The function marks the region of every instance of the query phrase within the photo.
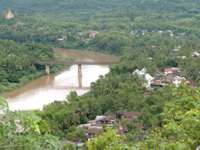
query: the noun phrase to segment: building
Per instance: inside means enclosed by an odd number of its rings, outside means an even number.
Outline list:
[[[145,86],[146,88],[150,88],[151,87],[151,83],[154,78],[149,74],[146,74],[145,77],[146,82]]]
[[[57,41],[61,42],[67,39],[67,37],[65,36],[62,37],[57,39]]]
[[[165,85],[162,81],[161,79],[154,79],[153,81],[152,79],[150,86],[151,84],[151,88],[163,87]]]
[[[12,13],[11,9],[9,9],[5,12],[4,17],[4,18],[8,20],[16,18],[15,17],[15,16],[13,12]]]
[[[97,31],[90,31],[88,36],[90,37],[88,38],[95,38],[96,36],[99,32]]]
[[[196,51],[192,53],[192,57],[200,57],[200,53]]]
[[[165,75],[174,74],[178,75],[180,72],[180,68],[174,67],[168,67],[170,68],[166,68],[165,67],[164,72]]]
[[[93,138],[93,137],[102,133],[104,129],[105,126],[109,127],[113,127],[117,121],[116,120],[116,116],[114,115],[103,115],[99,116],[96,116],[95,120],[91,120],[87,122],[89,123],[80,125],[79,124],[78,128],[82,128],[86,130],[85,131],[87,139]]]
[[[144,86],[147,88],[150,88],[151,82],[154,78],[149,74],[148,75],[147,70],[148,69],[144,68],[140,70],[138,69],[137,69],[131,74],[136,75],[140,78],[144,79],[146,82],[145,84],[144,82]]]
[[[183,60],[187,58],[186,56],[177,56],[178,59],[183,59]]]
[[[136,75],[140,78],[144,77],[147,72],[147,70],[148,69],[144,68],[140,70],[138,69],[137,69],[131,74]]]
[[[107,116],[96,116],[95,120],[96,124],[111,124],[115,122],[116,120],[115,116],[109,115]]]
[[[140,115],[140,113],[138,112],[123,112],[121,115],[121,117],[129,120],[136,120]]]
[[[87,129],[86,134],[87,139],[93,138],[97,135],[101,134],[103,131],[103,127],[95,126],[91,126]]]
[[[186,78],[185,77],[177,76],[173,79],[172,83],[177,87],[180,86],[181,83],[186,82]]]

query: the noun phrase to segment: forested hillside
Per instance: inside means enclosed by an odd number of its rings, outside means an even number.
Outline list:
[[[0,40],[0,89],[0,93],[17,87],[17,86],[25,83],[37,77],[43,73],[42,68],[33,64],[38,61],[52,59],[54,54],[53,55],[53,50],[49,47],[44,45],[38,44],[19,44],[13,41],[5,40]]]
[[[2,14],[9,8],[14,12],[16,18],[9,20],[4,19],[3,14],[0,21],[0,92],[15,87],[24,82],[42,74],[43,66],[34,65],[34,61],[54,59],[52,47],[72,48],[82,50],[87,49],[116,55],[121,58],[119,63],[111,67],[111,72],[91,85],[91,91],[82,96],[77,96],[77,92],[72,92],[67,98],[69,102],[56,102],[45,107],[43,111],[10,113],[4,99],[0,101],[3,119],[0,123],[0,149],[11,150],[41,150],[45,149],[50,150],[74,150],[83,143],[79,149],[96,150],[153,150],[157,149],[172,150],[194,150],[200,146],[200,94],[199,90],[200,72],[200,1],[196,0],[58,0],[0,0],[0,10]],[[80,127],[92,121],[98,116],[115,116],[114,123],[103,126],[103,132],[96,135],[88,141],[87,129]],[[154,78],[151,89],[147,88],[146,72]],[[183,79],[181,85],[173,80]]]

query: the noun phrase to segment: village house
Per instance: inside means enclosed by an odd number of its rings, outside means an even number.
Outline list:
[[[57,41],[61,42],[65,40],[66,40],[67,37],[65,36],[62,37],[57,39]]]
[[[9,110],[8,106],[6,102],[2,102],[0,98],[1,103],[0,108],[0,118],[1,120],[1,117],[5,117],[3,116],[7,114]]]
[[[195,58],[200,57],[200,53],[196,51],[192,53],[192,57],[197,57]]]
[[[116,119],[116,117],[111,115],[107,115],[109,116],[96,116],[95,120],[96,122],[96,124],[111,124],[115,123]]]
[[[135,122],[134,126],[139,129],[144,129],[144,128],[143,124],[137,122],[138,117],[142,114],[138,112],[124,112],[122,113],[121,114],[120,120],[126,119],[126,121],[128,121],[132,123]],[[117,125],[118,129],[118,133],[120,134],[124,134],[128,132],[129,130],[127,125],[122,123],[123,122],[118,122],[118,127]]]
[[[162,83],[169,84],[173,84],[178,87],[179,85],[185,81],[186,81],[186,78],[184,77],[178,76],[180,75],[172,74],[167,74],[164,78],[163,76]]]
[[[187,81],[186,78],[181,76],[180,68],[176,67],[169,67],[164,69],[164,73],[160,73],[156,74],[153,78],[149,73],[148,75],[147,70],[146,68],[140,69],[142,70],[137,69],[131,74],[136,75],[141,79],[144,79],[145,81],[145,83],[143,84],[146,88],[148,90],[154,90],[152,89],[163,87],[167,85],[173,84],[177,87],[181,85],[180,84]]]
[[[186,56],[177,56],[178,59],[183,59],[183,60],[187,58]]]
[[[196,87],[197,85],[197,83],[195,81],[191,80],[186,80],[185,83],[193,87]]]
[[[24,132],[25,129],[24,128],[20,120],[14,120],[14,121],[16,128],[16,133],[20,133],[19,134]]]
[[[159,34],[163,34],[164,31],[160,30],[158,32]]]
[[[177,87],[180,86],[181,83],[186,82],[187,82],[187,79],[184,77],[180,76],[180,68],[175,67],[171,67],[169,68],[165,68],[164,71],[164,75],[160,75],[153,78],[155,79],[151,81],[151,88],[160,87],[167,86],[165,85],[173,84]]]
[[[172,38],[174,36],[174,32],[171,30],[167,30],[167,31]]]
[[[180,68],[174,67],[168,67],[170,68],[166,68],[165,67],[164,72],[165,75],[172,74],[178,75],[180,72]]]
[[[98,135],[103,132],[103,125],[97,124],[91,123],[93,124],[89,123],[87,124],[83,124],[79,126],[78,127],[78,128],[82,128],[85,129],[85,135],[87,139],[93,138],[94,136]]]
[[[113,127],[115,125],[116,121],[116,116],[114,115],[103,115],[101,116],[96,116],[95,120],[91,120],[87,122],[89,123],[80,125],[79,124],[78,128],[82,128],[86,130],[86,135],[87,139],[93,138],[95,136],[103,132],[104,126],[111,127]]]
[[[89,38],[95,38],[96,36],[99,32],[97,31],[89,31],[89,35],[88,33]]]
[[[199,145],[196,149],[196,150],[200,150],[200,146]]]
[[[103,131],[103,127],[101,126],[91,126],[87,129],[86,134],[87,139],[89,139],[93,138],[97,135],[101,134]]]
[[[177,87],[180,86],[181,83],[186,82],[186,78],[185,77],[177,76],[173,79],[172,83]]]
[[[160,79],[155,79],[153,80],[152,80],[150,85],[152,89],[153,87],[153,89],[159,87],[162,87],[166,84],[162,83],[162,80]]]
[[[0,117],[2,114],[2,116],[6,114],[8,111],[8,109],[6,107],[2,106],[0,106]]]
[[[91,120],[86,124],[79,125],[78,128],[82,128],[85,129],[85,135],[87,139],[89,139],[93,138],[97,135],[101,134],[104,130],[105,127],[116,127],[114,128],[118,129],[119,133],[123,134],[127,132],[128,128],[124,125],[121,124],[121,119],[126,119],[131,122],[136,120],[139,117],[140,113],[136,112],[125,112],[118,114],[118,118],[117,119],[116,115],[108,115],[96,116],[95,120]]]
[[[121,118],[126,118],[124,119],[132,120],[132,121],[137,119],[140,115],[140,113],[138,112],[124,112],[121,114]]]
[[[151,82],[154,78],[149,74],[148,75],[147,70],[148,69],[144,68],[140,70],[138,69],[137,69],[131,74],[136,75],[140,78],[145,80],[146,82],[145,81],[144,85],[146,88],[150,88],[151,84]]]

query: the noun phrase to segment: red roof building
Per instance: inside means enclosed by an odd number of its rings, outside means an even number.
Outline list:
[[[164,71],[165,75],[172,74],[179,74],[180,72],[180,68],[175,67],[171,67],[169,68],[165,68]]]
[[[138,118],[140,114],[139,112],[124,112],[122,113],[122,117],[123,117],[130,120],[134,120]]]

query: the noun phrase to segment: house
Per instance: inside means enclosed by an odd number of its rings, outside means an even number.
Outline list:
[[[112,115],[108,116],[96,116],[95,120],[96,122],[96,124],[100,124],[101,125],[106,124],[110,124],[115,123],[116,119],[115,116],[110,116]]]
[[[95,38],[96,36],[99,32],[97,31],[90,31],[89,34],[89,38]]]
[[[79,128],[87,129],[93,124],[88,123],[86,124],[82,124],[77,127]]]
[[[182,59],[183,59],[183,60],[187,58],[186,56],[177,56],[177,58]]]
[[[148,60],[152,61],[154,59],[151,57],[149,57]]]
[[[136,75],[140,78],[143,78],[147,71],[147,70],[148,69],[144,68],[140,70],[138,69],[137,69],[131,74]]]
[[[123,134],[128,132],[128,130],[127,126],[126,126],[119,124],[118,129],[118,133],[122,135]]]
[[[13,12],[12,13],[11,9],[9,9],[5,12],[4,17],[4,18],[8,20],[16,18],[15,17],[15,16]]]
[[[196,149],[196,150],[200,150],[200,146],[199,145]]]
[[[129,120],[136,120],[140,115],[140,113],[138,112],[123,112],[121,115],[121,117]]]
[[[172,74],[179,74],[180,72],[180,68],[174,67],[168,67],[170,68],[166,68],[165,67],[164,72],[165,75]]]
[[[145,85],[146,88],[150,88],[151,84],[151,82],[154,78],[149,74],[146,74],[145,77],[145,79],[147,82]]]
[[[114,115],[102,115],[100,116],[96,116],[95,120],[91,120],[87,122],[89,123],[80,125],[79,124],[78,128],[82,128],[86,130],[86,136],[88,139],[92,138],[97,135],[103,132],[103,130],[104,126],[108,126],[111,127],[111,126],[113,127],[116,122],[116,116]]]
[[[185,80],[186,82],[186,78],[185,77],[177,76],[173,79],[172,83],[177,87],[181,85],[180,84],[184,82]]]
[[[152,80],[150,85],[151,85],[152,88],[161,87],[163,87],[165,85],[162,81],[161,79],[156,79]]]
[[[137,69],[131,74],[136,75],[140,78],[144,79],[146,82],[144,85],[146,88],[149,88],[152,80],[154,79],[151,75],[147,73],[147,69],[145,68],[144,68],[140,70],[138,69]]]
[[[106,116],[96,116],[96,119],[95,117],[96,124],[106,124],[110,123],[110,121],[108,117]]]
[[[200,57],[200,53],[196,51],[192,53],[192,57]]]
[[[172,50],[172,51],[177,52],[181,49],[175,48],[173,49]]]
[[[57,39],[57,41],[61,42],[65,40],[67,37],[65,36],[62,37]]]
[[[121,119],[128,119],[125,121],[131,121],[129,122],[135,121],[135,124],[137,128],[143,129],[143,125],[139,123],[138,124],[136,119],[141,115],[139,112],[121,112],[123,113],[115,114],[113,116],[113,114],[98,116],[96,116],[95,120],[92,120],[90,121],[86,124],[79,125],[78,128],[83,128],[85,131],[85,135],[87,139],[89,139],[93,138],[98,135],[104,132],[105,127],[113,127],[117,129],[120,134],[123,134],[128,132],[128,126],[125,124],[123,124]],[[117,116],[119,117],[116,117]]]
[[[16,128],[16,133],[23,133],[25,129],[24,128],[20,120],[14,120],[14,121]]]
[[[152,80],[151,85],[152,88],[158,87],[162,87],[166,85],[173,84],[177,87],[181,85],[180,84],[186,81],[186,78],[179,75],[180,73],[180,69],[178,68],[172,67],[170,68],[165,68],[164,72],[164,76],[162,75],[161,77],[161,75],[154,78],[154,80]]]
[[[167,31],[172,38],[174,35],[174,34],[172,30],[167,30]]]
[[[197,85],[197,83],[195,81],[191,80],[186,80],[185,83],[193,87],[196,87]]]
[[[92,126],[88,128],[86,132],[86,136],[88,140],[89,139],[95,137],[97,135],[101,134],[103,131],[103,127],[96,126]]]
[[[8,108],[5,106],[0,105],[0,115],[4,116],[8,111]]]
[[[124,112],[122,113],[121,114],[121,119],[128,119],[126,120],[132,123],[133,120],[134,122],[134,126],[139,129],[144,129],[144,128],[143,124],[142,124],[138,122],[137,123],[137,118],[142,114],[138,112]],[[121,134],[127,133],[129,130],[127,124],[122,123],[124,122],[119,121],[117,126],[118,130],[118,133]]]

